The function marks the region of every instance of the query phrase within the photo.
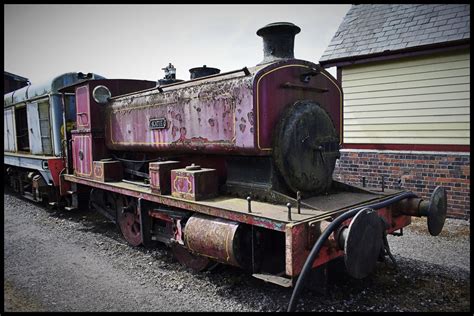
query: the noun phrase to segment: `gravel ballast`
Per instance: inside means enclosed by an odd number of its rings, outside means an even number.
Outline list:
[[[240,269],[221,265],[211,271],[195,273],[177,263],[166,246],[160,244],[156,249],[134,248],[127,245],[118,232],[115,225],[96,213],[86,210],[67,212],[54,211],[18,197],[5,188],[4,199],[4,311],[11,311],[211,311],[286,311],[292,290],[258,280]],[[364,280],[358,280],[343,276],[331,279],[325,294],[319,294],[306,289],[300,299],[296,311],[470,311],[470,247],[469,222],[449,218],[440,237],[433,237],[428,234],[425,220],[414,218],[412,225],[404,229],[404,237],[389,236],[389,243],[398,265],[398,269],[388,260],[377,263],[376,271]]]

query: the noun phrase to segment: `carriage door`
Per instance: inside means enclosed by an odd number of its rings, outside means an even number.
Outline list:
[[[38,107],[38,103],[37,102],[33,103],[27,103],[27,114],[28,128],[29,142],[30,152],[33,154],[41,154],[42,150],[41,138],[39,118]]]
[[[12,152],[16,151],[16,142],[15,144],[16,139],[15,135],[16,135],[14,120],[14,109],[13,107],[4,110],[4,150]]]
[[[50,125],[49,106],[49,102],[46,100],[42,101],[30,103],[27,104],[27,109],[28,129],[30,149],[32,154],[52,155],[51,132]]]

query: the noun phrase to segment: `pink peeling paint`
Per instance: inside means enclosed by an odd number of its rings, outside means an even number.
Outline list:
[[[175,149],[191,151],[205,147],[215,151],[226,152],[243,148],[253,148],[254,144],[253,130],[249,128],[241,129],[239,125],[253,110],[251,78],[242,76],[214,82],[202,82],[184,87],[176,87],[162,93],[155,91],[138,94],[131,98],[118,99],[107,109],[106,122],[107,147],[114,149],[139,148],[143,150],[164,150]],[[166,119],[166,126],[162,128],[152,129],[149,121]]]
[[[192,175],[188,176],[190,177],[176,176],[175,177],[173,183],[172,181],[173,188],[175,192],[188,194],[189,193],[194,192],[193,184],[194,180]]]
[[[91,151],[92,153],[91,133],[86,133],[82,134],[72,134],[72,143],[73,161],[74,171],[76,175],[91,177],[92,175],[92,158]]]
[[[194,82],[186,82],[168,87],[164,86],[162,91],[150,90],[114,99],[106,109],[106,142],[108,149],[119,150],[200,152],[223,154],[233,153],[255,155],[270,155],[274,130],[284,110],[299,100],[304,99],[314,100],[329,112],[334,119],[340,118],[341,109],[333,104],[342,105],[342,95],[339,85],[323,69],[307,83],[301,81],[303,74],[318,68],[316,64],[299,60],[290,60],[263,67],[249,69],[251,75],[235,74]],[[153,120],[167,121],[165,125],[155,129],[149,126]],[[341,123],[336,119],[335,124],[338,131]]]
[[[76,88],[76,120],[78,129],[86,129],[90,128],[90,109],[89,90],[89,86],[85,85]]]

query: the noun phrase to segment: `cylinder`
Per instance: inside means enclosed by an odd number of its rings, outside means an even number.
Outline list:
[[[264,60],[259,64],[263,64],[280,60],[294,58],[294,41],[295,35],[299,33],[301,29],[292,23],[284,22],[275,22],[267,25],[259,29],[256,34],[263,38],[264,52]]]
[[[217,261],[239,267],[244,267],[249,264],[243,261],[250,256],[242,252],[244,251],[249,252],[249,247],[243,247],[246,238],[242,224],[232,221],[200,214],[195,214],[188,219],[184,229],[184,241],[185,245],[190,251],[200,255],[208,257]]]

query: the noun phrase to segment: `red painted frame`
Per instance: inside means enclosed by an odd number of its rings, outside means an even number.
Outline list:
[[[295,225],[286,225],[285,236],[286,234],[286,252],[285,256],[286,266],[286,274],[293,277],[298,276],[300,273],[313,245],[308,245],[308,235],[309,233],[307,223],[306,221],[303,225],[299,223]],[[344,255],[343,250],[338,249],[334,241],[334,232],[329,238],[329,240],[333,239],[333,242],[327,241],[321,249],[319,254],[313,263],[312,267],[315,268],[324,264],[336,258]],[[400,215],[396,217],[392,217],[392,212],[389,207],[378,209],[377,211],[378,215],[385,219],[389,227],[386,231],[387,233],[391,233],[404,227],[411,223],[411,216]],[[352,220],[352,217],[342,223],[340,227],[348,226]]]
[[[256,216],[252,214],[240,213],[234,212],[219,208],[206,206],[192,201],[174,197],[161,195],[155,193],[138,191],[131,189],[118,187],[117,184],[101,182],[86,178],[69,175],[64,175],[64,179],[68,181],[117,193],[153,202],[187,210],[193,211],[212,216],[223,218],[278,231],[285,231],[285,223]]]
[[[253,214],[232,212],[227,210],[208,206],[182,199],[169,196],[165,196],[150,192],[141,192],[130,189],[117,187],[117,185],[110,184],[68,175],[63,176],[68,181],[86,185],[153,202],[213,216],[227,219],[286,233],[285,234],[285,247],[286,275],[293,277],[299,275],[313,244],[309,245],[308,240],[308,224],[315,219],[310,219],[296,223],[287,223],[258,217]],[[383,217],[388,224],[387,233],[391,233],[411,223],[411,216],[400,215],[396,217],[392,217],[391,206],[377,210],[379,216]],[[321,250],[320,254],[315,260],[312,267],[317,267],[344,254],[342,250],[337,249],[334,245],[327,243]],[[352,219],[348,219],[340,226],[342,227],[349,224]]]
[[[48,168],[50,171],[52,178],[54,187],[55,186],[59,186],[60,182],[59,181],[60,174],[61,172],[65,167],[64,159],[62,158],[53,158],[47,160],[48,162]]]

